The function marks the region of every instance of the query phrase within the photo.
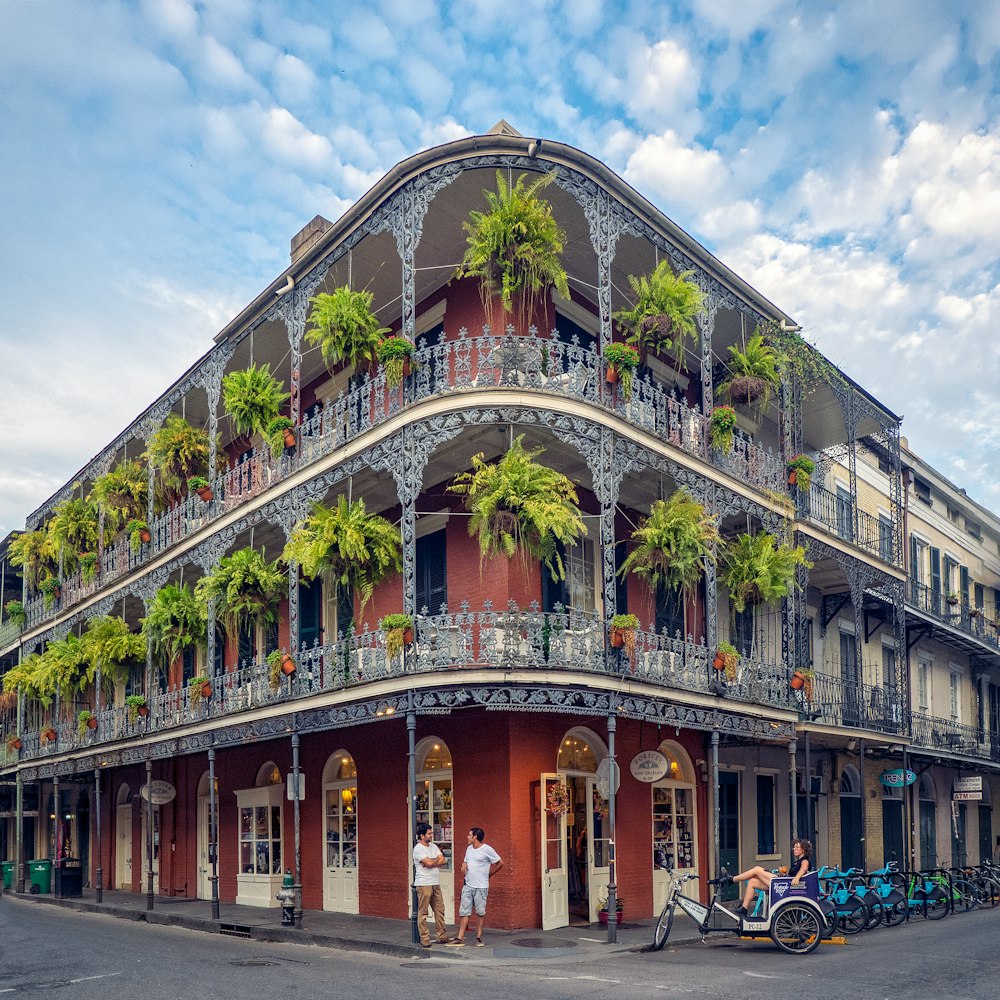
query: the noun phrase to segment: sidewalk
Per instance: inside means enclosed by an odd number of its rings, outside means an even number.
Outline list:
[[[467,935],[468,944],[463,949],[435,945],[428,950],[412,943],[410,921],[309,910],[304,911],[302,928],[282,927],[280,910],[221,903],[219,920],[211,919],[211,901],[155,896],[153,910],[146,910],[147,895],[105,890],[100,905],[92,889],[85,889],[82,897],[62,899],[49,894],[19,894],[4,889],[0,905],[51,905],[153,924],[274,942],[295,943],[406,958],[445,958],[455,960],[595,960],[609,954],[639,950],[651,942],[655,919],[627,922],[618,927],[617,944],[607,944],[607,928],[599,924],[565,927],[547,931],[533,929],[500,932],[487,926],[484,934],[485,948],[476,948],[474,934]],[[668,947],[700,940],[695,923],[686,919],[675,920]]]

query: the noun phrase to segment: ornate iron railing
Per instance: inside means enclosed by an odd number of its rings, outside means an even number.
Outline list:
[[[996,649],[1000,649],[1000,624],[995,607],[979,608],[970,604],[960,596],[953,596],[931,588],[911,578],[907,582],[907,603],[923,612],[933,616],[943,623],[959,629]]]
[[[78,733],[75,716],[55,722],[57,740],[45,743],[40,737],[54,712],[32,712],[30,726],[23,736],[22,760],[169,730],[197,722],[234,716],[250,710],[347,689],[363,689],[374,682],[418,674],[453,674],[460,683],[460,672],[472,669],[503,672],[540,670],[549,675],[564,673],[601,675],[705,695],[720,695],[709,649],[697,638],[637,631],[634,653],[610,646],[604,621],[598,615],[560,610],[544,614],[535,603],[524,610],[512,603],[497,611],[488,601],[480,612],[463,603],[459,612],[417,616],[413,643],[390,656],[384,633],[368,628],[332,643],[300,649],[296,673],[271,685],[266,663],[250,663],[211,678],[211,695],[193,701],[190,686],[148,694],[146,717],[131,717],[127,706],[107,706],[96,712],[97,728]],[[746,657],[724,695],[727,700],[788,709],[793,706],[786,665]]]
[[[899,563],[899,555],[896,549],[895,536],[890,523],[881,521],[878,517],[856,507],[856,502],[811,482],[808,494],[799,491],[797,498],[797,511],[798,515],[821,525],[837,536],[895,565]]]
[[[291,473],[326,456],[418,402],[454,393],[487,389],[532,389],[589,403],[612,412],[655,437],[763,491],[784,489],[784,469],[780,456],[740,435],[728,455],[709,447],[709,420],[656,382],[634,377],[630,397],[603,379],[604,367],[596,351],[550,337],[514,334],[469,336],[464,327],[455,338],[419,348],[413,356],[413,373],[397,388],[388,387],[384,373],[364,376],[295,430],[297,446],[275,459],[268,453],[254,455],[215,478],[213,500],[203,501],[192,493],[155,519],[150,526],[152,540],[134,554],[124,533],[103,553],[99,572],[87,583],[78,573],[64,580],[60,599],[47,608],[39,595],[26,603],[28,625],[34,627],[115,582],[216,519],[286,479]]]
[[[822,723],[898,735],[905,732],[905,706],[903,697],[898,688],[865,684],[825,674],[817,673],[797,695],[800,711],[807,719]]]
[[[992,733],[980,727],[961,723],[957,720],[912,713],[912,736],[914,745],[924,748],[929,748],[980,757],[987,756],[994,760],[1000,760],[1000,733]]]

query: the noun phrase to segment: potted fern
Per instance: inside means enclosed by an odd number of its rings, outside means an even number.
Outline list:
[[[414,351],[414,345],[406,338],[399,336],[389,336],[379,341],[376,350],[377,361],[384,367],[386,374],[386,383],[389,388],[397,388],[410,373],[411,358]]]
[[[129,537],[130,548],[133,553],[138,554],[141,550],[142,545],[151,542],[151,534],[146,520],[134,519],[128,522],[126,530]]]
[[[788,483],[795,486],[801,491],[806,493],[809,489],[812,475],[815,470],[815,462],[804,454],[798,454],[788,461]]]
[[[798,667],[793,672],[790,679],[790,686],[792,690],[802,690],[805,700],[812,701],[813,681],[816,673],[813,669],[805,667]]]
[[[50,576],[40,581],[38,585],[38,590],[42,594],[46,608],[50,608],[61,595],[61,586],[58,579],[54,576]]]
[[[268,561],[260,551],[247,547],[222,558],[205,577],[196,584],[195,595],[201,606],[203,617],[209,601],[214,600],[219,619],[228,636],[234,641],[242,629],[270,624],[276,621],[278,602],[287,591],[288,581],[287,574],[279,568],[277,561]]]
[[[606,381],[611,384],[620,383],[625,401],[631,399],[634,373],[639,364],[639,353],[635,347],[622,343],[611,343],[606,346],[603,352],[603,357],[607,367]]]
[[[398,656],[404,646],[413,643],[413,622],[411,616],[400,613],[384,616],[379,623],[380,629],[385,633],[387,654],[390,659]]]
[[[156,477],[155,488],[157,499],[163,506],[171,506],[183,498],[186,486],[194,476],[203,481],[208,469],[209,451],[209,441],[207,432],[192,425],[180,415],[170,414],[148,443],[146,455],[155,472]]]
[[[156,593],[142,622],[142,636],[151,643],[154,653],[168,662],[173,662],[187,650],[203,646],[206,639],[206,620],[191,588],[186,585],[167,584]]]
[[[806,558],[804,548],[779,541],[773,534],[763,531],[753,534],[743,534],[725,544],[722,555],[723,570],[721,577],[729,592],[735,611],[743,612],[747,606],[775,602],[789,596],[797,587],[796,572],[799,565],[810,569],[812,565]]]
[[[207,676],[197,676],[191,678],[188,683],[189,699],[192,708],[197,707],[203,699],[207,699],[211,697],[212,691],[210,680]]]
[[[734,402],[750,405],[755,404],[763,409],[768,404],[771,392],[778,387],[780,380],[780,357],[777,351],[766,343],[761,333],[756,332],[741,349],[737,343],[728,347],[730,376],[719,389]]]
[[[623,648],[630,661],[634,661],[635,651],[636,633],[639,627],[639,620],[636,615],[628,613],[614,615],[611,619],[609,640],[612,648]]]
[[[704,306],[704,294],[693,280],[693,272],[689,270],[674,274],[667,260],[662,260],[649,275],[638,276],[628,275],[628,281],[636,298],[633,307],[616,312],[615,318],[628,334],[627,342],[643,350],[672,355],[680,360],[686,341],[697,342],[696,318]]]
[[[311,326],[306,332],[306,340],[312,346],[320,348],[324,363],[331,372],[340,361],[347,361],[355,370],[361,362],[374,362],[379,340],[390,332],[389,327],[381,327],[372,309],[374,295],[366,291],[355,291],[344,285],[331,293],[319,293],[310,300],[312,306],[308,319]]]
[[[96,729],[98,724],[96,716],[89,710],[83,710],[79,712],[77,719],[77,725],[78,735],[82,737],[87,735],[88,730]]]
[[[713,665],[716,670],[724,671],[726,678],[731,681],[736,679],[740,657],[739,651],[731,644],[727,642],[721,642],[717,645]]]
[[[203,503],[208,503],[213,499],[214,493],[208,480],[204,477],[199,475],[191,478],[188,482],[188,487],[189,491],[196,493]]]
[[[734,409],[728,406],[717,406],[713,409],[710,419],[710,443],[712,448],[724,454],[731,453],[733,446],[735,429],[737,425],[737,415]]]
[[[15,733],[9,735],[6,740],[6,745],[8,752],[15,752],[20,750],[23,744],[19,735]]]
[[[272,690],[277,691],[280,686],[281,676],[293,676],[297,668],[294,660],[285,649],[277,649],[270,652],[266,657],[269,673],[269,683]]]
[[[27,618],[27,614],[23,603],[19,600],[10,600],[4,607],[5,612],[9,621],[18,629],[23,629],[26,624]]]
[[[288,417],[279,415],[271,419],[265,428],[264,436],[270,447],[272,455],[276,458],[280,455],[283,449],[290,449],[296,446],[296,440],[293,421]]]
[[[478,537],[481,559],[501,555],[540,560],[555,580],[564,579],[565,571],[558,545],[571,545],[587,532],[579,508],[576,490],[566,476],[538,462],[537,458],[545,450],[540,447],[527,451],[521,434],[514,440],[506,453],[495,462],[487,462],[482,452],[472,457],[472,472],[459,473],[446,489],[465,496],[465,507],[470,514],[469,535]]]
[[[146,697],[143,695],[129,695],[125,698],[128,713],[128,717],[130,724],[134,725],[139,717],[148,717],[149,711]]]
[[[481,300],[488,323],[493,327],[495,303],[499,302],[503,315],[514,315],[522,325],[530,322],[548,290],[553,287],[566,298],[570,297],[567,276],[561,262],[566,235],[554,218],[550,204],[539,196],[539,192],[554,180],[554,174],[542,174],[530,180],[522,173],[511,186],[503,171],[497,170],[495,191],[483,191],[487,206],[486,211],[472,211],[463,226],[467,234],[467,246],[455,277],[478,279]]]

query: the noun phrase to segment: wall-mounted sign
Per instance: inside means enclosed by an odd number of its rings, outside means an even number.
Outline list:
[[[637,753],[632,759],[630,765],[630,772],[636,780],[646,783],[653,783],[664,777],[669,769],[669,762],[665,755],[655,750],[648,750]]]
[[[143,799],[150,802],[154,805],[162,805],[170,802],[176,797],[176,789],[171,783],[161,780],[154,780],[149,785],[143,784],[140,790],[140,794]]]
[[[968,801],[981,801],[983,796],[982,791],[954,791],[952,800],[953,802]]]
[[[887,787],[901,787],[908,786],[914,783],[916,779],[916,774],[911,770],[896,769],[883,772],[880,776],[880,782]]]
[[[971,776],[956,779],[953,784],[953,792],[982,792],[982,776]]]
[[[298,785],[297,790],[298,794],[296,796],[296,788],[295,775],[290,771],[286,777],[286,798],[290,801],[294,801],[296,797],[301,801],[306,799],[305,790],[305,774],[301,772],[298,775]]]

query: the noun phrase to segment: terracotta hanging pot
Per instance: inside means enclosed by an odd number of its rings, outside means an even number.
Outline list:
[[[151,540],[151,532],[147,529],[140,529],[139,533],[140,539],[142,543],[149,543]]]
[[[624,644],[624,636],[622,630],[617,628],[611,628],[609,636],[610,643],[613,648],[622,648]]]
[[[725,667],[725,661],[721,654],[716,653],[713,662],[713,667],[718,671],[722,671]]]
[[[210,698],[212,695],[212,689],[211,684],[205,683],[202,687],[202,698]]]
[[[294,430],[291,428],[286,428],[283,432],[285,448],[292,448],[296,446],[296,440]]]
[[[285,655],[282,660],[280,668],[283,675],[290,676],[296,672],[296,665],[293,659],[290,655]]]
[[[610,384],[616,384],[620,378],[617,369],[612,366],[608,366],[606,374],[606,382]]]
[[[98,727],[98,721],[95,716],[91,716],[87,721],[87,728],[94,730]]]
[[[137,715],[141,717],[148,717],[150,713],[149,712],[149,707],[146,705],[142,705],[137,708]]]
[[[413,641],[414,635],[412,627],[408,627],[403,630],[403,641],[404,645],[410,645]]]
[[[790,680],[790,686],[792,690],[800,690],[804,688],[806,679],[804,675],[797,671],[794,671]]]
[[[213,499],[214,495],[213,490],[209,486],[198,488],[197,493],[199,497],[202,501],[207,503]]]

